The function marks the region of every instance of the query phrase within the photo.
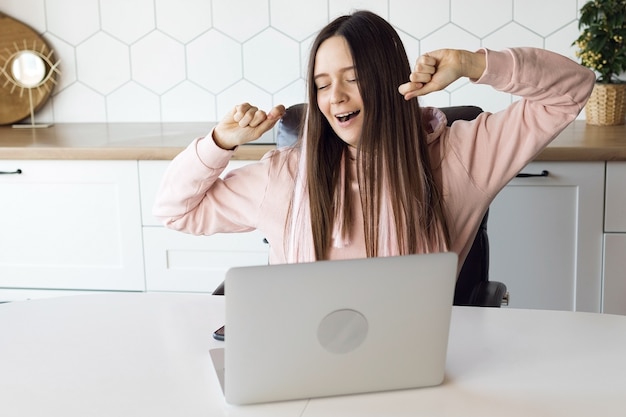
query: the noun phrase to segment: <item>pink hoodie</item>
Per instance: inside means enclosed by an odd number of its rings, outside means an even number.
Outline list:
[[[565,57],[545,50],[530,48],[514,48],[498,52],[486,50],[487,68],[477,83],[490,85],[497,90],[523,97],[502,111],[492,114],[485,112],[473,121],[458,121],[448,128],[443,113],[434,108],[424,109],[424,122],[428,127],[428,142],[436,178],[441,183],[451,238],[451,250],[459,254],[459,268],[463,263],[484,213],[498,192],[580,113],[595,83],[594,73]],[[270,263],[284,263],[291,260],[289,238],[285,236],[285,226],[292,203],[295,181],[298,171],[298,149],[286,148],[270,151],[261,160],[231,172],[223,180],[218,177],[227,165],[233,152],[219,148],[209,136],[195,140],[171,162],[163,179],[153,211],[169,228],[192,234],[207,235],[222,232],[241,232],[259,229],[270,243]],[[349,245],[331,248],[330,259],[362,258],[366,256],[361,209],[357,205]],[[359,192],[355,181],[352,188],[354,194]],[[357,169],[353,160],[349,169]]]

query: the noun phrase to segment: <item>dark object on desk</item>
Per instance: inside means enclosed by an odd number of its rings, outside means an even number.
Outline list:
[[[508,292],[505,284],[494,281],[489,281],[489,244],[487,231],[488,209],[481,223],[474,241],[460,272],[456,285],[454,297],[454,305],[488,307],[499,307],[508,302]],[[277,126],[277,147],[289,146],[296,142],[303,125],[306,108],[306,104],[297,104],[289,107]],[[446,114],[449,126],[457,120],[472,120],[482,113],[482,108],[475,106],[456,106],[439,108]],[[224,285],[222,282],[212,294],[216,295],[224,295]]]
[[[224,341],[225,335],[225,326],[221,326],[221,327],[214,331],[213,334],[213,338],[220,341]]]

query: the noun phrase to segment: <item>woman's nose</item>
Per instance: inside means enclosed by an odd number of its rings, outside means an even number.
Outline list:
[[[346,97],[344,90],[339,86],[333,86],[331,92],[330,100],[331,98],[331,104],[337,104],[342,102],[345,101]]]

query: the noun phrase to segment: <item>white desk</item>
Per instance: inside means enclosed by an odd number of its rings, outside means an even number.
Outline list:
[[[222,345],[211,338],[211,331],[223,323],[223,298],[206,295],[102,294],[0,304],[0,413],[3,417],[186,416],[358,416],[534,416],[626,416],[626,317],[586,313],[454,307],[449,345],[446,381],[440,387],[240,407],[225,405],[207,350]]]

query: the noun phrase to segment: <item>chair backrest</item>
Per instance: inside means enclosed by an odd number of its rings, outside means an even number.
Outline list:
[[[288,107],[285,113],[277,124],[276,141],[277,147],[291,146],[297,141],[303,128],[305,116],[306,114],[307,104],[303,103],[299,103]]]
[[[482,303],[477,299],[476,289],[480,283],[489,281],[489,248],[487,230],[488,211],[484,216],[472,246],[462,267],[457,281],[454,298],[454,305],[477,305]],[[287,107],[286,113],[277,125],[277,134],[276,139],[277,147],[290,146],[296,142],[303,127],[307,104],[301,103]],[[453,106],[439,108],[445,114],[450,125],[457,120],[474,120],[483,110],[478,106]]]

